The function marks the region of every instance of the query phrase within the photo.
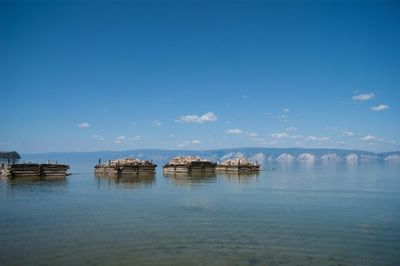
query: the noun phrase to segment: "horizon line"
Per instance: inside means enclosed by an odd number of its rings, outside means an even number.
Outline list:
[[[376,154],[400,152],[400,150],[384,151],[377,152],[359,149],[353,149],[325,147],[314,148],[296,147],[254,147],[248,146],[250,147],[225,148],[207,149],[173,149],[151,148],[132,149],[116,150],[107,150],[85,151],[55,151],[43,152],[27,153],[21,152],[20,155],[36,155],[40,154],[63,153],[89,153],[112,152],[116,152],[139,151],[153,151],[157,150],[162,151],[172,151],[193,152],[199,152],[216,151],[220,150],[251,149],[268,149],[272,150],[281,149],[286,149],[309,150],[338,150],[347,151],[366,152]],[[8,152],[6,151],[0,151],[3,152]]]

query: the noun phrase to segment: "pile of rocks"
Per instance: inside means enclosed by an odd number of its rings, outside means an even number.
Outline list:
[[[256,166],[259,164],[244,158],[237,158],[233,159],[230,159],[226,160],[219,164],[222,166],[240,166],[238,165],[247,166]]]
[[[122,158],[124,159],[111,160],[105,163],[101,164],[101,166],[105,167],[109,167],[128,166],[149,166],[153,164],[149,161],[145,160],[141,160],[134,158]]]
[[[185,165],[190,164],[193,162],[206,162],[208,161],[197,156],[179,156],[174,158],[167,164],[170,165]]]

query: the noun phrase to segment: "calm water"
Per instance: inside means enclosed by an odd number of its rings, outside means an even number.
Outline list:
[[[67,178],[44,181],[31,180],[15,181],[0,179],[0,265],[202,265],[400,265],[400,164],[379,163],[289,164],[268,165],[269,169],[276,167],[277,171],[266,170],[257,176],[213,176],[202,179],[165,177],[160,173],[154,178],[137,179],[133,178],[116,179],[95,177],[92,173],[91,162],[74,164],[71,171],[80,173]]]

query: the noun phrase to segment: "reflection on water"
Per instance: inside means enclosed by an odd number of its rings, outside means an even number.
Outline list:
[[[26,186],[24,187],[33,186],[66,186],[67,181],[67,177],[65,176],[57,176],[45,177],[34,176],[30,177],[25,177],[11,178],[3,177],[3,178],[6,182],[9,188],[14,188],[20,186]]]
[[[65,192],[68,186],[67,177],[63,176],[41,177],[34,176],[32,177],[20,177],[16,178],[0,177],[0,195],[4,191],[3,195],[8,198],[12,198],[20,196],[24,196],[29,197],[32,195],[38,195],[42,193],[48,195],[53,195],[59,193]],[[0,214],[1,212],[1,204],[0,206]]]
[[[216,181],[216,174],[212,173],[192,173],[188,175],[187,173],[163,173],[164,177],[166,177],[170,179],[174,185],[181,186],[190,186],[198,184],[207,183],[215,183]]]
[[[98,186],[102,186],[105,185],[108,187],[118,187],[127,188],[131,189],[141,187],[151,187],[152,185],[155,181],[155,174],[143,175],[137,175],[135,174],[131,175],[127,174],[123,175],[109,175],[95,174],[95,177],[97,181]]]
[[[260,173],[258,172],[248,173],[228,172],[219,172],[218,175],[219,177],[223,178],[229,182],[236,183],[249,183],[258,182],[259,180]]]

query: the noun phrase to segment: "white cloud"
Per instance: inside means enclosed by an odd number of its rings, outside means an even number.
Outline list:
[[[290,109],[286,108],[282,111],[285,112],[290,112]]]
[[[266,142],[262,142],[262,144],[275,145],[279,144],[279,141],[277,140],[273,140]]]
[[[321,137],[313,136],[310,136],[306,137],[306,140],[313,141],[327,141],[331,139],[328,137]]]
[[[364,94],[358,94],[353,96],[352,99],[354,101],[366,101],[374,98],[375,96],[375,94],[373,93],[368,93]]]
[[[347,137],[354,136],[354,133],[350,131],[345,130],[341,132],[341,136],[343,137]]]
[[[365,136],[360,140],[366,141],[374,140],[378,139],[374,136],[370,135],[367,135]]]
[[[195,139],[196,140],[189,141],[185,141],[182,143],[176,146],[179,148],[186,148],[191,144],[197,145],[201,143],[200,141]]]
[[[171,138],[175,138],[177,136],[173,134],[170,134],[169,137]]]
[[[258,136],[258,134],[256,133],[249,133],[251,132],[247,133],[248,136],[254,138]]]
[[[290,120],[288,120],[288,115],[284,114],[277,116],[277,119],[281,121],[282,122],[286,123]]]
[[[243,131],[239,129],[232,129],[225,131],[225,133],[230,134],[237,135],[242,133]]]
[[[132,141],[141,141],[142,139],[142,137],[137,135],[137,136],[130,137],[129,140]]]
[[[162,126],[162,124],[159,120],[155,120],[152,122],[154,126]]]
[[[377,112],[386,110],[390,108],[389,106],[384,104],[379,104],[381,105],[374,106],[370,108],[371,110]]]
[[[98,140],[103,141],[104,139],[104,137],[101,137],[101,136],[97,134],[93,134],[91,137]]]
[[[276,138],[287,138],[290,136],[286,133],[288,132],[282,132],[280,133],[273,133],[272,132],[271,137]]]
[[[116,138],[114,142],[115,143],[119,144],[123,142],[126,138],[125,136],[120,136],[116,137]]]
[[[179,144],[178,147],[179,148],[186,148],[187,147],[187,143],[181,143],[183,144]]]
[[[362,141],[373,141],[368,144],[370,144],[374,143],[375,145],[378,141],[378,143],[390,145],[395,145],[396,143],[396,141],[392,139],[391,140],[387,140],[383,138],[374,136],[369,134],[368,134],[361,138]]]
[[[284,130],[287,131],[294,131],[298,129],[295,127],[288,127]]]
[[[136,122],[132,122],[134,121],[130,122],[130,125],[135,126],[136,124]]]
[[[88,122],[80,122],[82,123],[78,124],[78,127],[81,128],[87,128],[91,126]]]
[[[301,135],[293,135],[289,136],[291,139],[303,139],[303,136]]]
[[[189,141],[185,141],[177,146],[180,148],[184,148],[188,147],[188,145],[192,142]]]
[[[217,121],[217,116],[212,112],[208,112],[200,116],[198,115],[185,115],[180,117],[176,120],[175,120],[176,122],[193,123],[203,124],[204,123]]]
[[[290,135],[286,132],[279,132],[277,133],[272,133],[271,136],[272,138],[277,139],[294,139],[292,140],[299,139],[303,139],[303,136],[299,135]]]

